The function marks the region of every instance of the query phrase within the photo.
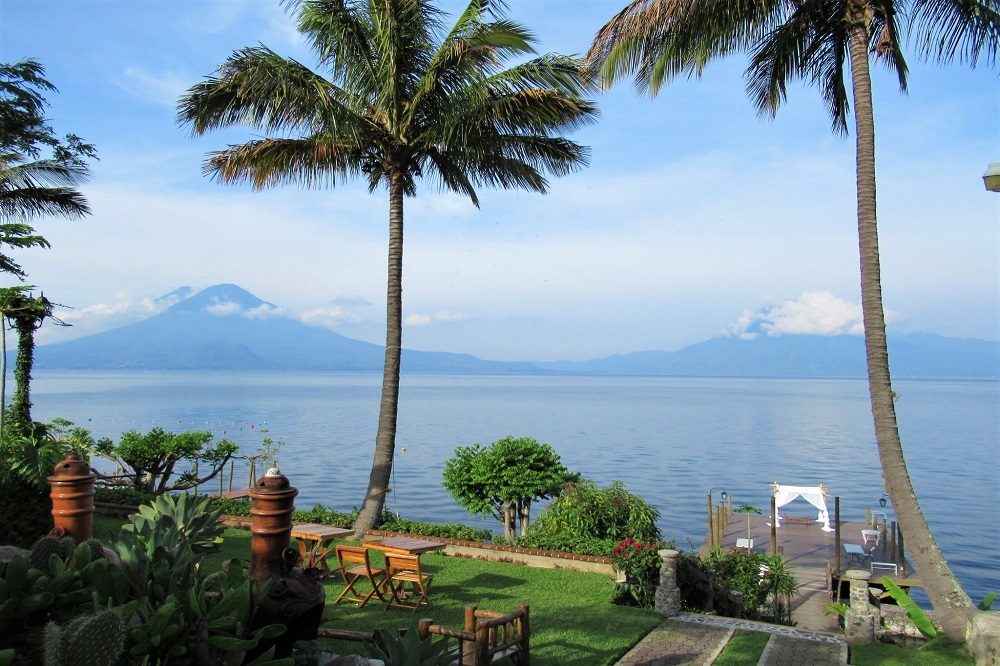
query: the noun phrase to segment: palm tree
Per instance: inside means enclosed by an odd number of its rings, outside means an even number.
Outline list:
[[[57,90],[44,76],[44,68],[35,60],[25,60],[12,64],[0,64],[0,272],[9,272],[22,280],[26,277],[23,269],[11,258],[1,253],[4,245],[17,248],[50,247],[45,238],[34,233],[29,221],[43,216],[82,217],[90,213],[86,198],[75,188],[89,178],[90,172],[86,159],[95,157],[94,148],[71,133],[63,139],[57,138],[43,116],[46,105],[43,93]],[[43,158],[43,152],[52,153]]]
[[[285,183],[332,187],[348,176],[364,176],[371,191],[386,185],[389,195],[389,231],[386,346],[379,419],[370,483],[354,529],[360,534],[380,521],[392,468],[395,443],[401,350],[401,305],[404,196],[415,196],[418,177],[433,176],[441,188],[463,194],[478,206],[475,186],[486,185],[546,192],[545,171],[562,176],[587,163],[587,149],[554,134],[594,120],[597,108],[585,98],[576,59],[547,54],[507,67],[510,59],[534,53],[532,36],[525,28],[502,17],[491,0],[472,0],[450,30],[444,33],[441,13],[425,0],[297,0],[289,3],[296,9],[299,31],[307,37],[328,78],[261,45],[236,51],[219,69],[217,75],[191,88],[179,103],[178,119],[197,135],[222,127],[241,124],[271,135],[210,154],[204,170],[225,183],[248,182],[258,189]]]
[[[908,16],[906,24],[923,55],[945,62],[958,58],[975,66],[981,55],[993,65],[1000,36],[1000,17],[996,0],[778,0],[713,3],[702,0],[634,0],[599,31],[587,57],[590,64],[606,85],[633,73],[638,86],[656,94],[663,82],[678,74],[699,74],[711,59],[748,50],[747,90],[760,112],[773,115],[785,97],[787,83],[797,78],[818,86],[829,108],[835,130],[846,133],[849,105],[844,66],[850,67],[856,139],[857,213],[860,257],[862,304],[870,396],[876,439],[886,486],[915,563],[943,628],[952,639],[964,641],[966,624],[975,608],[945,561],[920,508],[908,474],[897,427],[889,369],[882,298],[876,216],[874,134],[869,59],[871,53],[894,70],[904,91],[908,72],[901,48],[901,18]]]

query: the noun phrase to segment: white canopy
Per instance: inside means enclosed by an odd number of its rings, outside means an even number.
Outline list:
[[[776,481],[772,486],[772,491],[775,498],[775,507],[777,509],[801,497],[819,510],[817,521],[823,523],[822,530],[828,532],[833,530],[830,526],[829,515],[826,502],[826,491],[822,484],[818,486],[810,487],[779,485]],[[781,519],[776,510],[775,522],[776,526],[780,527]]]

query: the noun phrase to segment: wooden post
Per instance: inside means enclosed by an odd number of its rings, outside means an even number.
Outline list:
[[[472,634],[476,634],[476,621],[475,614],[477,609],[477,605],[470,605],[465,607],[464,618],[464,631]],[[476,646],[475,642],[464,641],[460,641],[460,649],[462,656],[461,664],[474,664]]]
[[[233,479],[234,475],[234,471],[235,461],[231,461],[230,465],[230,469],[228,489],[231,493],[232,489]]]
[[[417,628],[418,630],[418,635],[421,639],[425,639],[430,635],[429,628],[432,623],[432,619],[425,619],[427,618],[418,620]]]
[[[835,558],[836,570],[838,578],[842,570],[841,553],[842,548],[841,541],[841,529],[840,506],[840,497],[835,495]]]
[[[770,536],[771,544],[771,555],[777,555],[777,534],[776,530],[777,524],[777,515],[776,500],[773,493],[770,500],[771,516]]]
[[[711,493],[707,497],[708,530],[708,544],[710,549],[715,546],[714,540],[713,511]]]
[[[901,573],[905,574],[905,562],[904,539],[901,529],[897,522],[897,529],[898,535],[897,540],[898,546],[899,564]]]
[[[870,508],[866,508],[865,521],[866,525],[870,527],[874,527],[873,518],[872,512]]]
[[[198,458],[195,458],[194,463],[194,474],[196,481],[199,477],[198,464]],[[196,483],[194,487],[194,495],[198,495],[199,485]]]
[[[890,552],[891,558],[895,561],[897,550],[897,525],[895,521],[892,521],[891,526],[891,540],[890,545],[891,547]]]
[[[220,498],[223,494],[224,490],[224,482],[225,472],[224,467],[220,470],[219,477],[219,492]]]
[[[490,662],[489,647],[489,629],[486,621],[481,621],[477,623],[475,630],[475,654],[473,664],[487,664]]]
[[[729,495],[727,499],[728,507],[728,515],[731,516],[733,512],[733,500],[731,495]]]
[[[519,610],[523,611],[523,616],[520,622],[521,637],[520,646],[519,663],[524,666],[529,666],[529,661],[530,645],[529,647],[530,635],[529,608],[528,604],[519,604]]]
[[[722,547],[725,536],[725,533],[723,525],[723,505],[721,503],[716,506],[717,539],[717,546]]]

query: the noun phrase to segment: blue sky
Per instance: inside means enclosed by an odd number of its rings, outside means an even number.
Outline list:
[[[740,333],[755,325],[774,334],[858,332],[859,309],[853,139],[834,135],[816,91],[795,86],[775,120],[758,118],[744,92],[742,58],[713,64],[700,80],[680,80],[652,99],[635,93],[627,83],[598,98],[602,119],[571,137],[593,149],[590,167],[552,182],[549,195],[481,190],[481,210],[428,184],[407,202],[404,265],[404,346],[421,349],[459,351],[497,359],[575,359],[647,349],[673,349],[714,336]],[[288,187],[261,192],[213,183],[200,174],[204,153],[251,137],[239,128],[194,139],[174,122],[177,96],[212,72],[234,49],[261,43],[313,66],[314,62],[277,0],[187,0],[165,3],[113,0],[0,0],[0,61],[37,58],[61,92],[50,99],[49,117],[57,132],[74,132],[98,146],[93,180],[83,188],[94,212],[86,221],[40,220],[35,226],[54,246],[15,256],[51,299],[74,307],[63,314],[72,329],[42,329],[42,342],[90,333],[148,316],[161,307],[151,300],[183,285],[238,284],[302,320],[376,343],[384,339],[387,197],[384,190],[371,195],[360,182],[314,192]],[[924,65],[913,55],[909,94],[901,95],[892,76],[874,71],[880,230],[884,294],[891,332],[927,331],[947,335],[1000,340],[1000,195],[985,192],[980,176],[990,161],[1000,161],[1000,100],[995,69]],[[625,3],[599,0],[510,0],[508,15],[536,33],[540,52],[583,53],[597,29]],[[440,5],[453,13],[461,4],[448,0]]]

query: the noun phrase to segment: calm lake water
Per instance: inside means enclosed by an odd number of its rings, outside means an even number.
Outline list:
[[[507,435],[530,436],[554,446],[566,465],[603,485],[617,479],[660,509],[664,534],[681,544],[702,542],[705,532],[705,497],[711,487],[724,487],[737,501],[768,507],[770,481],[791,485],[825,484],[831,496],[840,495],[844,519],[863,519],[865,507],[876,507],[883,487],[864,380],[723,379],[614,377],[408,375],[402,378],[394,487],[386,505],[407,518],[495,525],[469,516],[441,487],[441,469],[455,447],[476,442],[487,444]],[[256,450],[265,434],[283,442],[279,457],[282,470],[300,490],[299,507],[320,503],[344,510],[359,505],[367,486],[376,427],[380,374],[97,372],[37,372],[33,386],[34,417],[42,421],[61,416],[91,429],[95,436],[113,436],[129,429],[208,430],[236,441],[247,454]],[[910,472],[925,513],[946,556],[975,600],[1000,587],[995,551],[1000,519],[995,497],[1000,437],[1000,382],[897,381],[898,418]],[[791,515],[808,515],[813,509],[802,500],[789,507]],[[235,487],[246,484],[247,470],[237,467]]]

